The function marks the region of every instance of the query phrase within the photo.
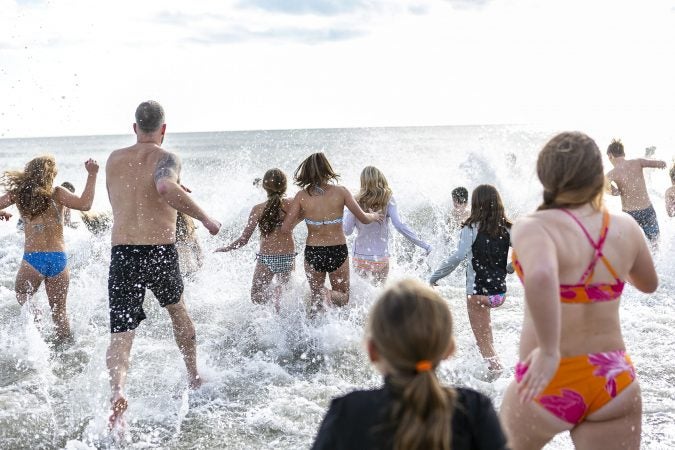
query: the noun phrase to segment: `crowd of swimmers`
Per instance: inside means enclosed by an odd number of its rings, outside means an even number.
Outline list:
[[[652,293],[659,285],[648,242],[655,244],[660,232],[643,175],[644,167],[666,168],[666,162],[649,159],[626,159],[621,141],[613,141],[606,152],[614,168],[605,176],[600,149],[590,137],[575,131],[554,136],[538,154],[536,171],[543,188],[543,201],[535,212],[511,224],[496,187],[484,183],[471,192],[461,186],[451,192],[453,207],[447,219],[448,228],[459,234],[455,248],[425,283],[409,279],[388,284],[372,307],[367,330],[367,351],[371,362],[385,379],[381,389],[354,392],[333,400],[316,437],[314,449],[390,448],[399,449],[540,449],[557,434],[568,430],[577,449],[640,448],[641,392],[621,335],[618,302],[627,281],[641,292]],[[203,383],[197,369],[196,332],[183,301],[183,278],[199,269],[202,251],[195,233],[195,220],[215,236],[222,226],[194,201],[180,181],[180,158],[161,148],[166,130],[164,111],[156,101],[139,104],[133,128],[138,140],[133,146],[112,152],[106,163],[106,185],[113,215],[85,213],[92,207],[99,164],[91,159],[85,162],[86,184],[79,196],[71,185],[52,186],[58,170],[53,156],[34,157],[22,171],[5,171],[0,181],[6,192],[0,198],[0,220],[12,218],[4,208],[16,205],[23,223],[25,250],[14,284],[18,303],[25,304],[44,281],[58,342],[73,341],[66,310],[69,277],[63,228],[68,210],[82,210],[85,226],[96,235],[110,229],[112,244],[108,288],[111,337],[106,356],[111,392],[110,430],[123,430],[127,401],[124,390],[135,329],[145,317],[142,304],[148,288],[171,317],[175,339],[187,369],[189,386],[195,390]],[[375,285],[385,285],[390,268],[389,224],[428,255],[432,248],[403,222],[385,175],[374,166],[363,168],[357,195],[337,183],[339,178],[324,153],[313,153],[298,166],[293,179],[300,189],[293,199],[286,198],[288,179],[280,169],[269,169],[260,181],[268,199],[252,207],[241,237],[215,251],[228,252],[246,245],[257,227],[261,236],[251,290],[252,302],[278,304],[295,265],[294,227],[304,221],[307,228],[304,267],[310,290],[309,315],[349,303],[350,261],[346,237],[356,232],[351,252],[351,267]],[[441,385],[434,370],[455,351],[452,316],[447,303],[433,286],[466,261],[466,295],[469,320],[480,352],[492,374],[499,376],[504,369],[493,345],[490,311],[505,303],[507,273],[515,271],[524,286],[525,306],[515,378],[506,390],[498,416],[487,397],[471,389]],[[604,192],[620,196],[625,214],[612,214],[602,205]],[[667,215],[675,216],[675,187],[666,192]],[[675,186],[675,168],[669,172]]]

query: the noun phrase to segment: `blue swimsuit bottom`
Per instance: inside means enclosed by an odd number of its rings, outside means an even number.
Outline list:
[[[67,257],[65,252],[29,252],[24,254],[23,259],[36,270],[45,277],[49,278],[57,276],[67,267]]]

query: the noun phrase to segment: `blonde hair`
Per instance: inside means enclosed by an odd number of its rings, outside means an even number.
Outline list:
[[[579,206],[589,203],[598,211],[602,206],[602,198],[605,182],[601,153],[595,141],[585,134],[578,132],[564,132],[553,137],[544,147],[539,154],[537,162],[537,175],[544,188],[543,202],[537,209],[541,210]]]
[[[51,197],[53,193],[53,182],[57,172],[55,158],[51,155],[45,155],[30,160],[26,165],[23,171],[5,171],[0,180],[0,183],[11,196],[17,207],[22,217],[30,220],[43,214],[50,206],[52,201]]]
[[[442,386],[434,370],[439,363],[454,347],[451,313],[446,303],[434,290],[418,281],[409,279],[394,284],[381,295],[372,310],[370,320],[370,339],[377,352],[392,369],[389,378],[394,396],[394,404],[391,415],[395,450],[432,449],[450,450],[452,446],[452,419],[455,407],[456,395],[454,389]],[[432,370],[418,370],[417,365],[422,361],[431,363]]]
[[[363,210],[368,211],[385,211],[392,196],[392,192],[384,175],[380,170],[373,166],[367,166],[362,170],[360,178],[361,187],[359,192],[356,197],[356,200]]]

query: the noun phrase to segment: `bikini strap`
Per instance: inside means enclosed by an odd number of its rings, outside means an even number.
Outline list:
[[[618,281],[618,276],[613,268],[602,252],[602,248],[605,242],[608,230],[609,220],[609,214],[607,210],[603,210],[603,221],[600,236],[597,242],[593,240],[587,230],[578,218],[567,209],[560,209],[564,212],[576,222],[582,230],[589,241],[595,252],[594,256],[582,276],[581,275],[580,283],[589,284],[593,277],[596,264],[598,260],[602,260],[608,270],[613,277]]]

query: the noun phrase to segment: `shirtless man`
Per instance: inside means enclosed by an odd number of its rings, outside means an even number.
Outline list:
[[[639,158],[635,159],[626,159],[623,144],[618,140],[613,140],[606,151],[610,161],[614,168],[607,174],[608,190],[612,195],[621,197],[623,211],[632,216],[642,228],[646,236],[652,243],[656,242],[659,236],[659,227],[656,214],[649,197],[643,173],[643,168],[667,168],[664,161]]]
[[[187,190],[179,184],[181,164],[177,156],[161,148],[166,128],[163,108],[156,101],[146,101],[138,106],[133,127],[138,139],[135,145],[112,152],[106,164],[106,182],[113,213],[112,248],[108,287],[111,334],[111,339],[106,357],[112,393],[112,413],[108,422],[111,429],[124,425],[123,414],[127,407],[124,390],[135,329],[146,316],[142,308],[146,287],[151,290],[161,305],[167,309],[173,325],[174,335],[187,369],[189,386],[195,390],[202,384],[197,370],[195,329],[182,298],[183,284],[179,270],[178,255],[175,247],[177,211],[182,212],[201,222],[213,236],[220,230],[220,223],[210,218],[190,197]]]

